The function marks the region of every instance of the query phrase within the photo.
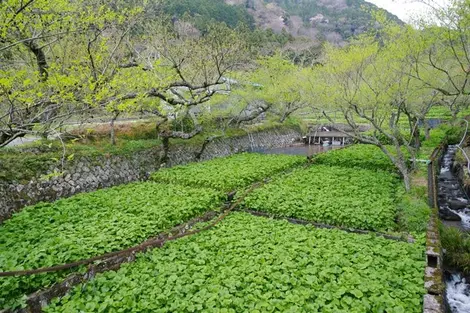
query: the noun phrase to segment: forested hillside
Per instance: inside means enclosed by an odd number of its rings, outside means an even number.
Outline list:
[[[265,30],[272,30],[276,33],[300,37],[306,37],[317,42],[327,41],[340,44],[352,37],[365,31],[373,25],[372,11],[379,8],[363,0],[170,0],[164,0],[163,5],[165,12],[175,17],[191,16],[196,27],[203,31],[211,21],[221,21],[232,27],[242,23],[253,29],[254,25]],[[387,13],[391,19],[400,22],[395,16]]]

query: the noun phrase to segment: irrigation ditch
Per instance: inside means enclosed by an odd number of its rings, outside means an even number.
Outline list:
[[[459,173],[462,169],[455,161],[456,154],[460,145],[442,145],[433,152],[428,170],[429,201],[433,208],[437,208],[439,217],[443,224],[449,227],[456,227],[466,232],[470,231],[470,199],[462,186],[462,182],[459,177]],[[444,279],[445,288],[443,296],[444,311],[454,313],[461,313],[470,312],[470,288],[469,277],[465,277],[459,270],[452,268],[447,264],[443,263],[441,266],[442,272],[440,276]]]

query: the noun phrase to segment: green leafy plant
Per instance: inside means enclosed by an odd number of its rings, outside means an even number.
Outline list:
[[[400,312],[413,313],[422,312],[422,298],[425,293],[423,271],[425,266],[423,241],[413,244],[389,240],[371,235],[358,235],[336,230],[325,230],[257,217],[242,213],[233,213],[211,230],[169,243],[162,248],[140,255],[136,262],[123,265],[119,271],[100,274],[93,281],[75,288],[73,292],[46,308],[46,312],[175,312],[339,312],[360,313],[369,312],[396,313]]]
[[[398,230],[408,232],[414,232],[425,233],[427,229],[431,212],[431,210],[427,202],[427,192],[426,187],[413,187],[410,193],[399,193],[397,198],[401,200],[398,206],[397,221],[398,219]]]
[[[126,248],[140,243],[147,239],[212,209],[218,208],[225,197],[222,193],[207,189],[146,182],[127,185],[79,195],[52,203],[42,203],[26,208],[4,223],[0,228],[0,271],[7,271],[39,268],[62,264]],[[71,271],[59,272],[31,276],[0,278],[0,308],[11,308],[23,305],[25,295],[56,282]]]
[[[430,139],[423,142],[423,147],[430,147],[435,148],[445,140],[449,144],[458,144],[461,140],[465,130],[465,125],[453,125],[444,123],[440,125],[436,128],[435,128],[430,131]]]
[[[352,168],[318,165],[305,169],[299,169],[287,176],[278,178],[261,188],[256,190],[245,199],[245,207],[250,209],[267,212],[286,217],[299,218],[339,226],[371,230],[391,230],[395,228],[394,220],[396,213],[396,192],[400,182],[397,176],[384,171],[375,171],[357,168]]]
[[[444,259],[448,266],[453,267],[464,272],[465,274],[470,275],[470,236],[459,229],[455,227],[450,227],[440,224],[440,230],[441,242],[442,246],[445,250]]]
[[[373,170],[383,170],[393,172],[397,171],[395,167],[388,157],[377,147],[372,145],[364,145],[358,144],[345,149],[333,150],[323,154],[319,154],[314,157],[314,162],[319,164],[350,167],[356,167]]]
[[[306,163],[306,157],[282,155],[268,155],[249,153],[243,153],[224,158],[219,158],[204,162],[190,164],[183,166],[178,166],[167,169],[160,170],[152,175],[152,180],[159,182],[166,182],[191,186],[201,186],[208,187],[227,192],[243,187],[272,175],[299,165]]]

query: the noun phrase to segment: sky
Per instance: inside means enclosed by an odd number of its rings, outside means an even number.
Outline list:
[[[411,0],[365,0],[368,2],[373,3],[379,7],[383,8],[392,13],[396,15],[405,22],[410,23],[412,20],[413,16],[425,14],[428,12],[428,7],[424,4]],[[448,0],[434,0],[441,5],[442,5],[448,2]]]

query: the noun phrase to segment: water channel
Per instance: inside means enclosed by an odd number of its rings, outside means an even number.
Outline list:
[[[465,192],[462,188],[453,166],[458,147],[454,146],[449,146],[442,159],[440,171],[438,177],[438,194],[439,214],[444,224],[454,227],[458,227],[465,231],[470,231],[470,200]],[[446,297],[449,310],[453,313],[470,313],[470,282],[460,273],[453,272],[446,275]]]

